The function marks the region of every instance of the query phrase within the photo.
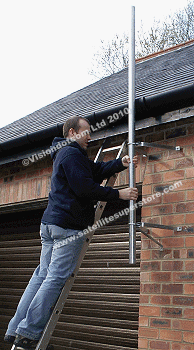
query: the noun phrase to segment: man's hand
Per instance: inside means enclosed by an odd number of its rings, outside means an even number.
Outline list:
[[[138,196],[138,192],[137,188],[131,188],[130,187],[123,189],[119,190],[119,198],[125,200],[137,200]]]
[[[130,162],[130,157],[127,155],[122,158],[122,162],[123,166],[128,167]],[[135,169],[137,167],[138,159],[138,158],[139,157],[135,156],[134,155],[133,162],[135,166]]]

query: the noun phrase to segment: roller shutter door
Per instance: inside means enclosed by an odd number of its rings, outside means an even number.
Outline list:
[[[137,265],[130,267],[128,261],[128,225],[121,223],[119,225],[107,226],[96,231],[82,265],[50,342],[55,345],[55,350],[98,350],[108,349],[112,350],[137,349],[138,312],[139,302],[139,267],[140,245],[140,235],[137,234]],[[14,313],[19,300],[27,284],[32,273],[39,262],[40,248],[39,229],[40,213],[33,211],[30,218],[24,219],[18,224],[17,218],[9,222],[9,227],[2,227],[0,234],[1,241],[0,252],[0,277],[1,281],[0,292],[0,307],[1,311],[0,322],[0,345],[3,350],[11,349],[2,341],[7,324]]]

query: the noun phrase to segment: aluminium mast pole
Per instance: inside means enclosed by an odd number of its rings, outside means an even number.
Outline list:
[[[135,187],[135,168],[133,162],[134,153],[135,133],[135,7],[131,5],[131,19],[129,35],[129,54],[128,77],[128,105],[129,109],[128,116],[128,135],[129,145],[128,149],[131,162],[129,165],[129,187]],[[129,264],[135,264],[136,262],[136,212],[134,208],[134,200],[130,200],[129,203]]]

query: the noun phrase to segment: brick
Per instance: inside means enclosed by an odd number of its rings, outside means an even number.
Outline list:
[[[154,132],[149,135],[148,134],[145,138],[145,142],[157,142],[163,140],[164,140],[164,132],[162,131],[160,132],[154,133]]]
[[[173,296],[173,301],[172,301],[174,305],[192,306],[194,305],[194,299],[193,297],[181,296],[175,296],[174,298]]]
[[[151,258],[151,251],[147,250],[149,251],[143,250],[141,252],[141,261],[144,260],[150,260]]]
[[[192,214],[186,214],[185,220],[185,224],[194,224],[194,213],[190,213]]]
[[[160,307],[154,306],[141,306],[140,304],[139,311],[139,315],[146,316],[153,316],[158,317],[160,314]]]
[[[180,258],[180,250],[174,250],[173,253],[173,258],[178,259]]]
[[[154,171],[153,164],[149,163],[148,164],[148,159],[146,159],[146,174],[152,174]]]
[[[187,249],[181,249],[180,252],[180,258],[182,259],[186,259],[187,257]]]
[[[185,240],[185,246],[188,247],[194,247],[194,237],[186,237]]]
[[[187,168],[186,171],[186,177],[189,178],[194,178],[194,168]]]
[[[193,271],[194,269],[194,261],[186,261],[185,264],[185,270],[188,271]]]
[[[141,272],[140,275],[140,281],[143,282],[149,282],[150,280],[150,273],[146,272]]]
[[[172,346],[172,350],[194,350],[194,345],[185,345],[178,343],[173,343]]]
[[[143,182],[145,185],[148,184],[153,184],[160,183],[164,180],[162,180],[162,175],[160,174],[146,174]]]
[[[143,284],[142,286],[141,284],[142,292],[145,293],[160,293],[160,284]]]
[[[151,275],[151,281],[156,282],[167,282],[171,280],[171,272],[152,272]]]
[[[183,341],[186,342],[193,344],[194,342],[194,332],[184,332],[183,335]]]
[[[169,296],[155,295],[153,296],[151,296],[151,304],[164,305],[170,305],[170,298]]]
[[[185,284],[184,288],[185,290],[185,294],[192,294],[193,296],[194,292],[194,284]]]
[[[184,330],[189,331],[193,331],[193,321],[183,320],[173,320],[172,323],[172,328],[175,329],[183,330],[184,332]]]
[[[166,204],[158,206],[153,206],[152,211],[153,215],[157,215],[155,216],[160,215],[167,214],[171,213],[169,214],[173,213],[173,205],[171,204]]]
[[[146,218],[145,222],[159,224],[161,223],[160,217],[154,217],[150,218]]]
[[[144,237],[142,233],[141,238],[142,236],[141,247],[142,250],[147,249],[145,250],[150,249],[151,249],[151,241],[147,238],[146,240],[145,235]]]
[[[175,207],[175,212],[178,213],[185,213],[186,209],[186,203],[178,203]]]
[[[154,192],[158,193],[158,191],[160,196],[164,194],[162,193],[165,193],[165,191],[169,191],[169,188],[170,184],[166,183],[165,185],[164,183],[156,186],[154,186]]]
[[[171,249],[165,249],[162,251],[161,251],[157,249],[158,250],[152,250],[152,259],[172,259],[173,255],[172,257],[172,253],[173,253]]]
[[[178,208],[181,213],[181,211],[184,212],[189,212],[194,211],[194,202],[192,202],[194,201],[190,202],[178,204],[176,208],[177,208],[176,211],[179,211],[177,210]],[[184,207],[181,208],[181,206],[182,206]],[[179,207],[180,204],[180,208]]]
[[[147,295],[140,295],[139,303],[142,305],[143,304],[148,304],[149,302],[149,296]]]
[[[193,166],[193,159],[191,158],[187,158],[189,157],[181,159],[175,161],[175,168],[178,169],[183,168],[187,168]]]
[[[160,339],[167,340],[176,341],[180,341],[182,340],[182,336],[181,332],[172,330],[160,329]]]
[[[172,236],[172,230],[163,229],[155,228],[150,229],[152,230],[151,233],[152,236],[159,241],[159,239],[164,237],[168,237]]]
[[[162,201],[162,196],[157,196],[155,193],[149,196],[145,196],[143,197],[144,205],[149,206],[149,205],[153,206],[157,204],[160,204]]]
[[[185,154],[183,150],[182,148],[180,151],[174,151],[172,150],[168,151],[168,153],[166,157],[166,159],[173,159],[182,158],[186,155]]]
[[[184,170],[180,170],[178,171],[169,171],[163,174],[163,181],[166,182],[173,181],[177,180],[184,179],[185,173],[185,171]]]
[[[194,190],[189,190],[187,191],[186,200],[188,200],[189,201],[194,199]]]
[[[159,335],[159,330],[157,329],[153,329],[146,327],[145,328],[141,327],[139,329],[139,336],[141,337],[152,338],[157,339]]]
[[[163,203],[177,203],[183,201],[185,201],[185,193],[183,192],[170,192],[168,193],[164,193],[163,198]]]
[[[150,185],[143,185],[142,190],[142,196],[150,195],[152,192],[152,186]]]
[[[162,241],[163,244],[165,248],[167,248],[172,247],[170,248],[184,247],[184,238],[180,237],[181,238],[164,238]],[[177,223],[178,225],[178,222]]]
[[[184,180],[181,180],[181,184],[182,183],[180,187],[179,186],[179,190],[183,191],[184,190],[190,190],[194,188],[194,179],[188,179]]]
[[[160,270],[160,262],[154,261],[150,261],[152,262],[141,262],[141,266],[140,267],[141,271],[147,271]]]
[[[150,326],[153,327],[162,328],[166,328],[166,327],[170,328],[171,324],[171,321],[169,319],[159,318],[152,318],[150,321]]]
[[[182,137],[177,140],[177,144],[182,147],[185,146],[189,145],[193,145],[194,143],[194,138],[192,134],[191,136],[183,137]]]
[[[183,127],[176,128],[170,129],[172,130],[167,130],[166,133],[166,139],[173,138],[177,138],[177,137],[186,135],[186,127],[182,126]]]
[[[162,293],[173,294],[173,295],[176,294],[182,294],[183,292],[183,284],[163,284],[162,287]]]
[[[192,146],[187,146],[185,149],[185,156],[190,156],[188,157],[192,156],[193,152],[192,154]]]
[[[163,307],[161,310],[161,316],[173,318],[178,318],[182,317],[182,308],[174,308],[170,307],[172,308]]]
[[[176,282],[181,282],[179,281],[186,282],[194,282],[194,273],[192,272],[188,273],[190,272],[177,272],[173,273],[173,281]]]
[[[170,350],[170,344],[169,342],[159,341],[150,341],[150,349],[159,350]]]
[[[155,126],[155,132],[168,129],[176,127],[176,123],[174,122],[169,122],[171,123],[162,124]]]
[[[140,328],[141,326],[145,326],[144,327],[149,325],[149,318],[144,316],[140,316],[139,319],[139,324]]]
[[[181,261],[166,261],[162,262],[162,270],[165,271],[179,271],[183,269],[183,262]]]
[[[176,225],[178,226],[185,223],[185,215],[183,214],[177,214],[175,215],[171,215],[163,216],[162,219],[162,223],[165,225]]]
[[[148,345],[148,340],[146,339],[138,338],[138,349],[141,349],[146,350]]]
[[[191,319],[193,320],[194,318],[194,308],[185,308],[184,311],[184,318]]]
[[[151,207],[147,207],[143,206],[142,209],[142,217],[151,217],[152,213],[151,210],[152,208]]]
[[[194,258],[194,249],[188,249],[187,254],[187,258]]]
[[[171,170],[169,169],[174,169],[174,160],[169,160],[167,161],[154,164],[154,172],[156,173]]]

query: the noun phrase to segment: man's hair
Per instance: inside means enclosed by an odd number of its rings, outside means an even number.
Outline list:
[[[66,122],[64,123],[63,128],[63,136],[65,139],[68,135],[69,130],[72,128],[77,132],[78,132],[80,127],[79,122],[80,119],[85,120],[89,125],[89,121],[86,119],[82,117],[78,116],[74,116],[69,118],[68,118]]]

